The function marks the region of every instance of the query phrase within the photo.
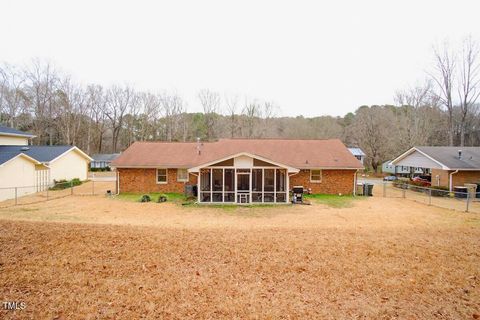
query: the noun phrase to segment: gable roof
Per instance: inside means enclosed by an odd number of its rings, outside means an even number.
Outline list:
[[[480,170],[480,147],[458,147],[426,146],[421,146],[417,147],[413,147],[392,161],[394,165],[403,159],[416,152],[435,162],[445,170]],[[459,158],[459,150],[463,154]]]
[[[35,135],[28,133],[9,127],[0,125],[0,137],[1,135],[12,136],[16,136],[28,138],[32,138],[36,137]]]
[[[89,159],[92,159],[85,154],[75,146],[67,146],[0,146],[0,155],[11,155],[12,157],[21,153],[25,154],[31,157],[40,162],[45,163],[51,162],[55,160],[64,154],[72,149],[78,150],[80,153]]]
[[[363,168],[362,164],[353,156],[339,139],[321,140],[296,140],[274,139],[221,139],[214,142],[204,142],[199,145],[195,142],[135,142],[111,163],[113,167],[156,167],[189,168],[242,153],[246,153],[257,156],[298,169],[307,168],[326,168],[359,169]],[[200,154],[196,149],[200,145]]]

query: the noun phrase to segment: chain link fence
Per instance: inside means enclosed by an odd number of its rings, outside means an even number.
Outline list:
[[[392,198],[399,198],[411,200],[429,205],[460,211],[475,213],[480,213],[480,193],[477,193],[475,189],[472,189],[464,192],[462,191],[451,191],[440,188],[423,187],[402,182],[384,182],[380,185],[374,186],[381,189],[381,192],[377,191],[374,195]]]
[[[61,182],[42,187],[36,186],[6,187],[0,187],[0,208],[4,208],[13,206],[31,204],[57,199],[70,196],[93,196],[104,195],[108,192],[115,193],[116,187],[116,181],[101,181],[89,180],[81,183],[74,181]]]

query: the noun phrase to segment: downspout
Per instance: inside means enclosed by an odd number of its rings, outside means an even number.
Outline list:
[[[120,191],[120,183],[119,178],[120,180],[120,175],[118,170],[116,170],[117,180],[116,178],[117,182],[116,180],[117,184],[117,193],[114,195],[119,195]]]
[[[453,188],[453,176],[452,178],[453,174],[459,173],[458,172],[459,170],[458,169],[455,171],[450,173],[449,176],[449,191],[452,192]]]
[[[356,196],[356,190],[357,180],[357,178],[358,180],[357,175],[360,169],[358,169],[355,171],[354,178],[353,194],[353,196]]]

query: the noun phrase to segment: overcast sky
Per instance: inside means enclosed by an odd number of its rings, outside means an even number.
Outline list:
[[[175,90],[187,100],[189,112],[200,110],[196,95],[199,89],[208,88],[222,93],[229,92],[273,101],[280,106],[279,115],[342,115],[364,105],[393,103],[394,91],[414,84],[425,77],[425,71],[432,62],[432,45],[448,37],[452,43],[470,35],[480,40],[480,1],[440,1],[436,0],[408,1],[330,1],[324,4],[319,1],[137,1],[43,1],[0,0],[0,60],[12,63],[26,63],[34,57],[47,58],[83,83],[130,84],[138,89],[159,90]]]

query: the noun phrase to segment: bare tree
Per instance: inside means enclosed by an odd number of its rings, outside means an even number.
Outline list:
[[[89,127],[87,136],[89,141],[88,146],[90,153],[90,139],[92,139],[94,147],[97,153],[102,153],[103,142],[104,136],[107,129],[106,121],[107,119],[106,115],[106,111],[107,97],[103,89],[100,85],[89,85],[86,92],[87,96],[86,102],[88,107],[89,115],[91,119],[91,124]]]
[[[160,103],[164,117],[165,123],[165,136],[167,141],[172,141],[178,138],[178,131],[184,110],[185,106],[183,99],[176,93],[171,93],[164,92],[159,95]]]
[[[139,117],[139,139],[142,141],[156,139],[158,134],[157,135],[156,129],[159,125],[159,120],[161,116],[161,107],[160,100],[158,96],[148,92],[143,92],[139,94],[139,100],[140,108],[143,112]]]
[[[0,100],[2,100],[3,110],[1,108],[0,110],[7,115],[8,122],[11,127],[17,127],[17,118],[21,113],[25,111],[27,98],[23,89],[24,81],[25,83],[24,74],[16,67],[5,63],[0,69]]]
[[[49,145],[53,144],[55,133],[55,129],[54,116],[56,107],[55,103],[56,101],[55,96],[59,80],[58,74],[53,65],[49,62],[38,59],[34,59],[32,62],[31,67],[26,70],[26,76],[27,80],[26,85],[26,91],[30,108],[36,121],[33,122],[34,131],[35,131],[38,137],[37,142],[41,144],[46,136]]]
[[[384,125],[395,122],[394,114],[391,109],[378,106],[367,107],[365,106],[360,108],[356,112],[355,119],[353,124],[353,128],[355,132],[356,145],[360,146],[367,154],[370,164],[374,171],[378,171],[379,167],[383,161],[387,160],[394,155],[395,141],[391,141],[396,137],[395,131],[389,126]]]
[[[214,132],[219,109],[221,101],[219,93],[211,91],[207,89],[199,90],[198,96],[204,112],[205,125],[207,134],[206,139],[209,140],[215,138],[215,132]]]
[[[448,115],[448,142],[451,147],[454,143],[454,109],[452,93],[453,93],[453,85],[456,65],[455,61],[456,59],[455,55],[451,50],[448,43],[444,41],[442,47],[434,47],[435,66],[434,67],[435,71],[431,76],[438,89],[437,97],[446,110]]]
[[[230,138],[234,138],[237,130],[238,125],[237,122],[237,110],[239,102],[239,96],[235,94],[233,95],[228,95],[226,94],[224,98],[225,104],[226,106],[227,116],[229,119],[229,124]]]
[[[459,84],[458,91],[460,102],[460,145],[465,146],[465,135],[467,120],[467,116],[469,115],[472,108],[476,102],[480,94],[480,62],[478,57],[479,53],[479,48],[477,43],[473,41],[471,36],[464,41],[462,51],[461,59],[459,63]]]
[[[255,100],[249,101],[246,97],[244,107],[242,111],[242,115],[244,119],[245,125],[240,129],[246,129],[248,138],[255,138],[255,129],[257,121],[261,115],[261,105]]]
[[[438,103],[436,97],[432,91],[432,84],[429,80],[424,83],[408,89],[396,92],[395,101],[399,107],[399,112],[403,113],[396,123],[399,125],[399,133],[401,136],[400,143],[402,148],[409,148],[416,145],[423,145],[427,144],[428,138],[435,128],[432,126],[436,124],[429,119],[430,114],[429,109],[436,108]]]
[[[109,119],[112,132],[112,140],[111,149],[113,153],[117,152],[119,136],[124,123],[124,118],[125,114],[128,109],[134,98],[134,93],[133,89],[127,86],[125,87],[113,86],[108,90],[107,94],[106,113],[106,117]]]

